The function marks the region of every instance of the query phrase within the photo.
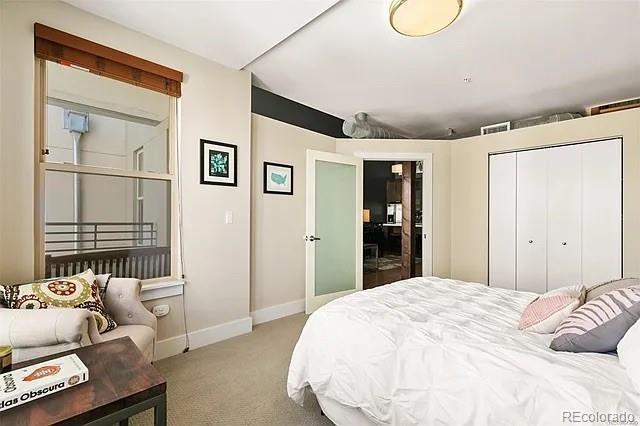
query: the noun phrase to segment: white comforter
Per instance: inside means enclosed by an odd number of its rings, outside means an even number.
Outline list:
[[[517,329],[520,314],[535,295],[451,280],[432,278],[415,278],[347,296],[331,302],[314,313],[308,320],[293,353],[288,376],[288,394],[300,405],[307,385],[317,394],[350,407],[357,407],[373,424],[414,425],[547,425],[562,424],[566,412],[578,412],[588,415],[630,413],[640,420],[640,397],[614,355],[557,353],[547,347],[552,336],[522,332]]]

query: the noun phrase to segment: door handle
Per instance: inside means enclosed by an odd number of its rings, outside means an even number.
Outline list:
[[[565,246],[567,245],[567,242],[562,242],[562,245]]]
[[[529,244],[533,244],[534,241],[533,240],[529,240],[528,242]]]
[[[308,241],[313,242],[319,240],[321,240],[321,238],[313,236],[306,236],[305,239],[305,241]]]

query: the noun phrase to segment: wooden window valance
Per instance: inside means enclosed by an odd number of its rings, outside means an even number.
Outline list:
[[[105,46],[35,22],[34,28],[35,36],[35,57],[64,64],[71,64],[88,70],[93,73],[125,82],[176,97],[181,97],[181,83],[183,79],[183,73],[178,71]]]

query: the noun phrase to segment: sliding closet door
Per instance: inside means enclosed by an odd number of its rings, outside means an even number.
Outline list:
[[[490,164],[489,175],[489,286],[516,290],[516,153],[501,154],[491,155],[489,159]]]
[[[548,160],[547,211],[548,236],[547,241],[547,291],[570,285],[581,284],[581,160],[582,145],[571,145],[562,147],[547,149]]]
[[[548,149],[517,152],[517,245],[517,290],[542,293],[546,291],[547,275],[546,271],[547,251],[547,166]]]
[[[582,209],[582,250],[583,284],[587,286],[621,277],[622,249],[621,219],[622,215],[622,139],[607,140],[582,145],[583,190]]]

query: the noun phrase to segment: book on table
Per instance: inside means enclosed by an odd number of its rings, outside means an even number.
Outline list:
[[[87,381],[89,377],[88,369],[74,353],[66,356],[19,369],[0,375],[0,412],[60,391]]]

